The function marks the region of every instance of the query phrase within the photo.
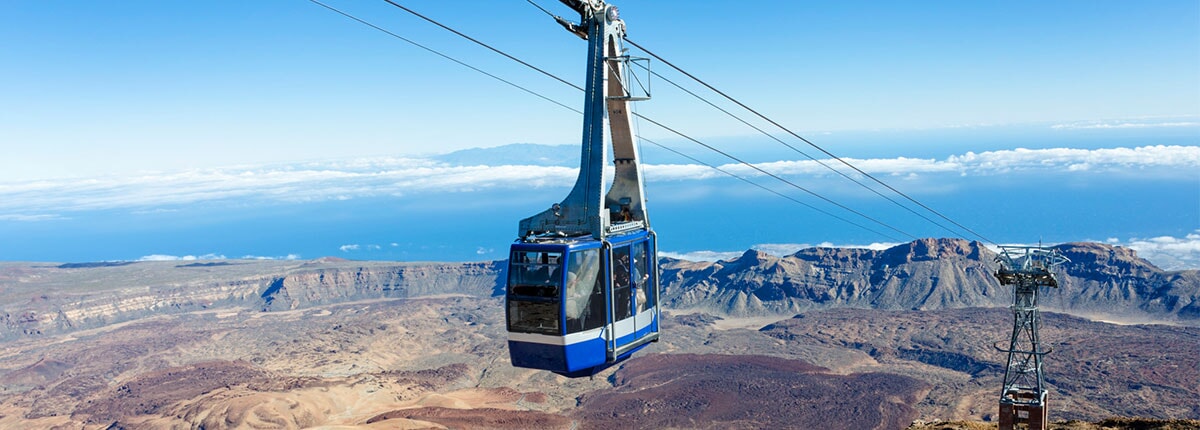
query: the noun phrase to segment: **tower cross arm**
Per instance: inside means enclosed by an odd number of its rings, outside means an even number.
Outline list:
[[[603,0],[560,0],[560,2],[574,10],[580,14],[580,23],[577,24],[559,16],[554,16],[556,22],[572,33],[587,41],[589,31],[588,27],[592,17],[603,12],[606,6]]]
[[[559,16],[554,16],[556,22],[572,33],[585,40],[588,40],[588,28],[584,25],[576,24],[565,19]]]

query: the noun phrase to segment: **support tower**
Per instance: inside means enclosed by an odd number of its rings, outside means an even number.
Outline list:
[[[1020,246],[1001,246],[1001,252],[997,259],[1001,266],[995,275],[1002,285],[1012,285],[1014,289],[1014,299],[1011,308],[1014,315],[1014,323],[1008,348],[1001,348],[998,341],[994,346],[997,350],[1007,353],[1008,357],[999,406],[999,430],[1011,430],[1021,428],[1036,430],[1047,429],[1047,392],[1044,384],[1043,365],[1042,357],[1052,351],[1041,345],[1038,330],[1040,319],[1038,304],[1039,291],[1041,287],[1058,287],[1058,283],[1050,268],[1069,260],[1053,248]]]

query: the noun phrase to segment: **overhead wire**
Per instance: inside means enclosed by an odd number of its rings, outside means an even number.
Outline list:
[[[987,242],[996,243],[967,227],[955,221],[860,169],[774,121],[678,67],[626,37],[625,41],[638,48],[713,91],[719,94],[797,138],[901,196],[943,219]],[[839,170],[835,169],[821,161],[744,120],[656,72],[651,71],[647,66],[646,71],[735,119],[828,169],[915,215],[931,223],[956,236],[960,234],[901,203],[868,186]],[[530,4],[549,16],[558,20],[562,20],[560,16],[555,15],[532,0],[525,0]]]
[[[819,208],[806,203],[795,198],[755,182],[731,172],[681,152],[675,149],[656,142],[647,138],[638,136],[640,139],[687,159],[737,179],[788,200],[806,207],[810,209],[859,228],[876,234],[894,241],[899,241],[899,239],[854,222]]]
[[[526,0],[527,2],[528,3],[541,11],[550,16],[555,18],[559,18],[561,17],[555,15],[551,12],[537,3],[531,0]]]
[[[733,113],[719,106],[700,95],[682,86],[668,78],[643,66],[644,70],[656,77],[665,81],[673,86],[732,118],[802,155],[814,162],[886,200],[935,225],[954,235],[961,234],[918,212],[860,181],[799,149]]]
[[[633,134],[636,140],[636,154],[644,154],[642,142],[643,140],[649,142],[649,139],[646,139],[641,136],[641,127],[640,116],[637,111],[637,103],[628,103],[630,111],[632,115]],[[644,166],[645,163],[639,162],[636,165],[640,177],[644,178],[645,181],[649,181],[650,178],[646,176]],[[634,158],[640,158],[640,155]]]
[[[579,86],[511,55],[456,30],[437,21],[423,15],[392,0],[382,0],[392,5],[424,20],[477,44],[518,63],[530,68],[569,86],[571,86],[581,91],[585,90]]]
[[[841,204],[762,168],[716,148],[684,134],[674,129],[642,115],[634,114],[638,117],[675,134],[744,165],[749,167],[761,173],[838,207],[880,225],[904,235],[914,240],[918,238],[917,237],[863,213]]]
[[[529,89],[473,66],[457,59],[442,53],[434,49],[409,39],[338,9],[316,0],[308,0],[311,2],[389,35],[424,50],[485,75],[530,94],[573,111],[582,115],[584,113],[575,108],[549,98]]]
[[[835,201],[761,168],[724,152],[651,119],[633,112],[636,117],[644,119],[664,129],[740,163],[831,204],[892,230],[914,239],[915,236]],[[583,88],[515,57],[503,51],[456,30],[433,19],[425,16],[392,0],[384,0],[385,2],[446,30],[552,78],[577,89],[583,91]],[[525,0],[530,4],[557,20],[562,19],[530,0]]]
[[[850,168],[932,213],[985,241],[995,245],[997,243],[959,223],[875,177],[812,142],[741,102],[654,53],[632,40],[626,38],[625,41],[672,68],[759,117],[809,145]]]
[[[633,112],[633,116],[647,121],[703,147],[726,157],[824,201],[915,240],[915,235],[910,234],[861,212],[848,207],[777,175],[689,136],[643,115]],[[485,75],[577,113],[582,114],[579,110],[504,79],[380,27],[316,0],[309,1],[363,24]],[[383,0],[387,3],[527,67],[572,87],[582,91],[581,87],[467,35],[391,0]],[[764,189],[826,215],[887,238],[897,239],[802,202],[742,177],[691,157],[685,157],[743,181]],[[635,46],[722,95],[727,96],[635,43]],[[548,11],[529,0],[526,1],[553,17]],[[654,144],[677,154],[681,153],[654,142],[649,141]],[[818,147],[827,154],[848,165],[848,163]],[[739,105],[761,116],[755,111],[735,100]],[[868,177],[872,177],[851,165],[851,167]],[[774,121],[767,120],[783,129]]]

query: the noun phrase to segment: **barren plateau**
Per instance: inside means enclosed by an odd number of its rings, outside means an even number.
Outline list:
[[[570,379],[546,372],[514,368],[508,364],[501,292],[504,263],[391,263],[336,260],[100,263],[78,264],[0,263],[0,310],[5,322],[0,340],[0,428],[566,428],[906,428],[913,422],[986,421],[994,418],[1004,357],[990,346],[1008,336],[1012,315],[1003,305],[1003,291],[983,277],[956,273],[988,272],[988,254],[960,241],[928,240],[874,254],[816,249],[781,258],[750,253],[737,260],[713,263],[665,261],[663,339],[629,360],[589,378]],[[1195,272],[1162,272],[1123,249],[1087,244],[1074,248],[1079,266],[1068,268],[1062,299],[1044,317],[1042,336],[1055,350],[1046,360],[1052,420],[1098,421],[1117,415],[1179,420],[1200,419],[1200,329],[1194,321]],[[1110,320],[1126,315],[1140,324],[1117,324],[1082,318],[1096,313]]]

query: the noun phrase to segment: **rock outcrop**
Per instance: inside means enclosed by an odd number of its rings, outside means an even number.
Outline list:
[[[1065,276],[1060,278],[1061,289],[1052,292],[1051,300],[1064,302],[1064,309],[1090,311],[1120,315],[1156,317],[1166,315],[1174,316],[1181,320],[1200,322],[1200,271],[1194,270],[1178,271],[1163,271],[1146,260],[1139,258],[1132,249],[1096,243],[1069,243],[1055,247],[1072,261],[1064,265]]]
[[[154,315],[218,310],[277,312],[353,301],[453,294],[487,297],[502,295],[506,262],[432,263],[366,262],[326,258],[306,262],[233,260],[183,265],[173,262],[95,263],[54,265],[0,264],[0,340],[35,337],[101,327]],[[955,239],[923,239],[884,250],[836,248],[809,248],[781,258],[753,250],[729,261],[699,262],[665,259],[661,260],[663,306],[733,316],[786,316],[810,310],[847,307],[892,310],[927,310],[972,307],[1001,307],[1010,304],[1012,291],[993,278],[996,254],[979,243]],[[1073,243],[1056,246],[1071,261],[1059,270],[1060,288],[1043,290],[1042,309],[1129,322],[1166,321],[1200,325],[1200,270],[1164,272],[1126,248],[1093,243]]]
[[[272,279],[260,295],[263,310],[287,310],[373,298],[400,298],[426,296],[440,294],[462,294],[476,296],[489,296],[500,287],[497,283],[503,280],[498,276],[504,269],[504,262],[485,262],[481,263],[461,263],[393,265],[387,266],[355,266],[344,263],[325,267],[298,270]]]
[[[736,259],[709,263],[663,259],[662,282],[663,304],[675,309],[694,309],[735,316],[787,315],[810,310],[847,307],[893,310],[922,310],[1008,306],[1013,292],[994,278],[996,254],[978,242],[955,239],[922,239],[883,250],[832,248],[810,248],[782,258],[751,250]],[[1165,272],[1126,248],[1094,243],[1069,243],[1055,247],[1072,261],[1057,270],[1061,287],[1042,290],[1041,305],[1046,310],[1132,321],[1175,321],[1189,324],[1200,323],[1200,270]]]
[[[342,261],[321,259],[308,262],[274,262],[240,261],[215,267],[210,265],[178,265],[172,262],[140,262],[128,264],[78,264],[47,266],[0,271],[0,340],[47,335],[100,327],[154,315],[214,310],[281,311],[360,300],[415,297],[443,294],[459,294],[486,297],[502,290],[504,262],[442,263],[393,263]]]
[[[578,415],[582,429],[630,428],[635,429],[686,428],[703,429],[750,428],[903,428],[918,416],[913,406],[931,390],[930,385],[910,377],[885,373],[832,374],[826,369],[801,361],[757,355],[650,354],[630,361],[613,374],[614,388],[581,395]]]

